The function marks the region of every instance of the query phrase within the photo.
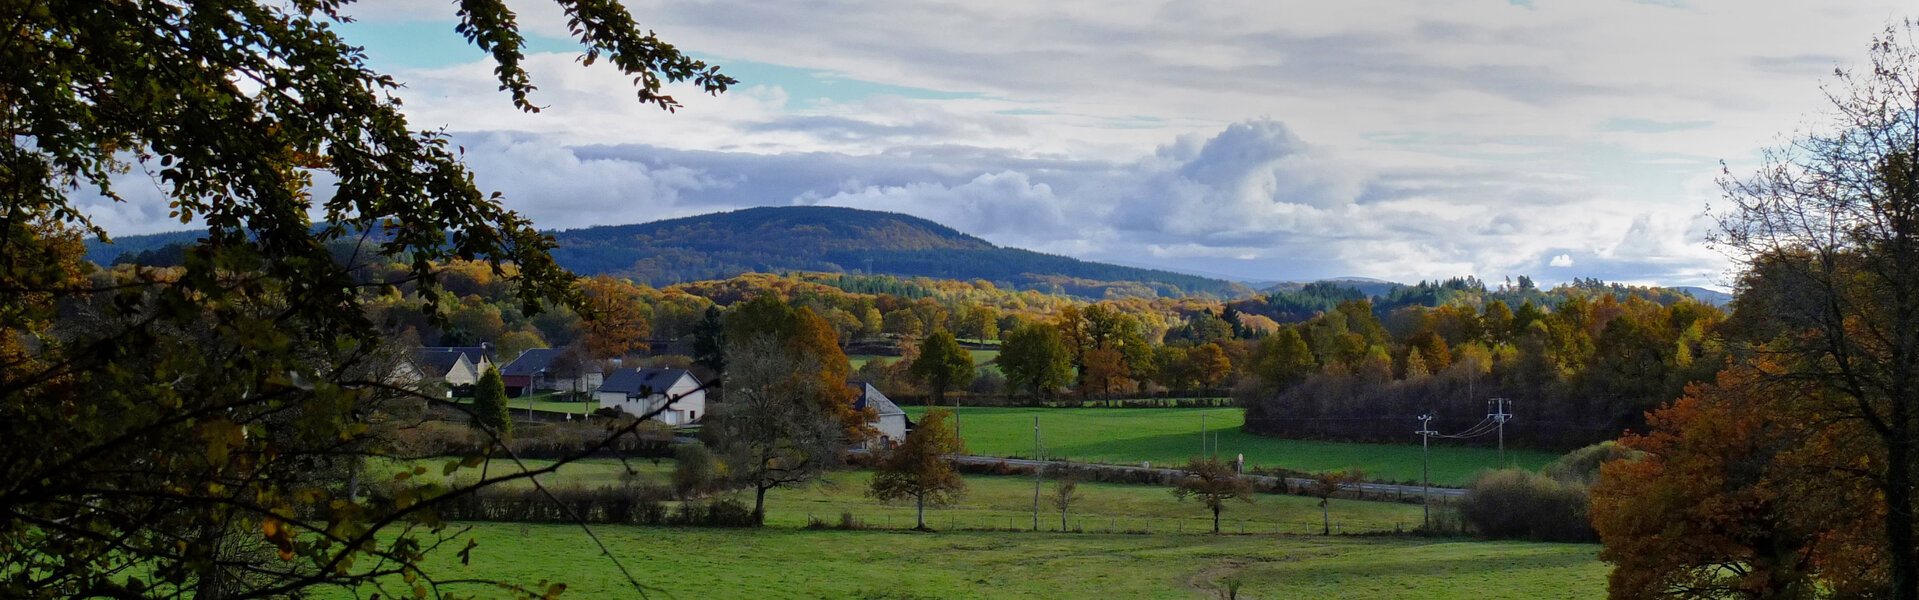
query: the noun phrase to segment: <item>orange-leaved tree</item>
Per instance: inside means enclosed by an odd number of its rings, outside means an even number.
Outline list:
[[[1608,580],[1612,598],[1807,598],[1819,593],[1867,591],[1884,576],[1885,554],[1873,549],[1872,538],[1882,518],[1870,484],[1855,473],[1870,462],[1857,428],[1836,428],[1821,415],[1817,391],[1805,383],[1778,378],[1780,367],[1763,363],[1727,369],[1711,384],[1694,384],[1683,398],[1649,415],[1651,431],[1627,436],[1620,443],[1645,454],[1639,460],[1613,460],[1602,465],[1600,481],[1592,490],[1591,518],[1604,543],[1601,558],[1615,566]]]
[[[1720,182],[1728,209],[1720,215],[1715,242],[1743,261],[1747,271],[1735,313],[1755,354],[1773,361],[1778,370],[1762,369],[1768,379],[1804,385],[1790,393],[1806,407],[1793,413],[1822,438],[1860,443],[1833,447],[1834,481],[1866,481],[1876,492],[1861,502],[1837,508],[1877,527],[1871,545],[1883,553],[1883,577],[1873,594],[1901,600],[1919,600],[1919,137],[1919,44],[1913,39],[1919,25],[1909,21],[1876,35],[1863,68],[1837,70],[1825,96],[1832,102],[1826,125],[1790,139],[1785,147],[1766,152],[1760,168],[1748,177],[1725,176]],[[1800,451],[1818,448],[1812,441],[1797,441]]]

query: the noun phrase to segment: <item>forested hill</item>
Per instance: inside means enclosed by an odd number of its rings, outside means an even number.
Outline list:
[[[559,263],[581,274],[610,274],[660,286],[684,282],[728,278],[745,272],[862,272],[907,277],[990,281],[1000,286],[1087,297],[1204,295],[1225,298],[1249,296],[1253,291],[1242,284],[1186,274],[1084,261],[1072,258],[1001,247],[928,220],[901,214],[832,207],[805,206],[755,208],[640,224],[601,227],[554,232],[560,247],[554,254]]]
[[[989,281],[1001,287],[1070,295],[1088,298],[1208,296],[1223,299],[1250,297],[1256,292],[1243,284],[1182,273],[1115,265],[998,246],[931,221],[902,214],[833,207],[798,206],[756,208],[645,223],[550,232],[560,246],[553,254],[560,264],[581,275],[612,275],[656,286],[696,281],[726,279],[748,272],[778,273],[800,271],[885,274],[899,277]],[[190,244],[203,235],[195,232],[119,237],[112,246],[88,240],[89,259],[104,266],[119,260],[137,260],[143,264],[170,264],[182,244]]]

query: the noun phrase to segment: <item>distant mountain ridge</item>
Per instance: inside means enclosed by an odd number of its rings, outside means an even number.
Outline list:
[[[1309,282],[1277,282],[1258,289],[1225,279],[1157,269],[1101,263],[999,246],[936,222],[904,214],[822,206],[752,208],[636,224],[550,231],[558,246],[552,254],[560,264],[582,275],[614,275],[660,287],[678,283],[729,278],[748,272],[778,273],[799,271],[880,274],[901,277],[989,281],[1002,287],[1037,290],[1090,298],[1200,295],[1229,300],[1298,293],[1310,284],[1355,290],[1363,297],[1386,297],[1410,285],[1363,277],[1346,277]],[[107,266],[123,255],[162,252],[169,244],[192,244],[204,233],[189,231],[118,237],[112,246],[88,239],[88,260]],[[1705,287],[1667,288],[1722,307],[1732,296]]]
[[[1005,248],[928,220],[903,214],[836,207],[794,206],[753,208],[629,225],[607,226],[552,232],[559,246],[553,253],[559,263],[581,274],[611,274],[658,286],[691,281],[722,279],[748,272],[810,271],[989,281],[1001,286],[1091,297],[1200,295],[1229,298],[1253,294],[1252,288],[1234,282],[1176,272],[1093,262],[1013,248]]]

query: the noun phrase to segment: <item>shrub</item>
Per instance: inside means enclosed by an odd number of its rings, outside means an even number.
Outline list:
[[[678,446],[675,451],[676,464],[672,476],[672,482],[675,490],[683,499],[703,494],[712,490],[719,478],[719,461],[712,451],[703,444],[697,442]]]
[[[1597,480],[1601,464],[1614,460],[1635,460],[1643,453],[1618,444],[1612,440],[1583,447],[1557,459],[1542,469],[1544,474],[1558,481],[1588,487]]]
[[[997,370],[980,368],[971,384],[967,387],[967,391],[976,395],[999,396],[1005,394],[1007,389],[1006,378]]]
[[[1460,504],[1461,517],[1483,537],[1498,539],[1523,539],[1566,542],[1598,541],[1587,515],[1589,502],[1585,485],[1565,483],[1538,473],[1515,469],[1482,472],[1468,487],[1468,493]]]

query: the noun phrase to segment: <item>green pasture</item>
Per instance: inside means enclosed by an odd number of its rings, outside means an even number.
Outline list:
[[[567,401],[557,400],[563,395],[548,391],[519,397],[508,398],[509,410],[523,412],[529,409],[550,412],[581,414],[590,413],[599,408],[597,400]],[[473,397],[458,397],[454,401],[464,404],[471,404]]]
[[[1596,560],[1597,546],[1392,537],[1078,534],[974,531],[946,532],[654,528],[599,526],[592,531],[653,598],[795,598],[908,599],[1085,598],[1178,599],[1221,598],[1225,580],[1241,580],[1240,599],[1339,598],[1355,600],[1477,598],[1506,600],[1602,598],[1606,568]],[[489,579],[530,585],[543,580],[566,582],[565,599],[588,600],[641,597],[578,525],[474,524],[467,534],[477,541],[470,565],[463,565],[450,549],[431,556],[426,574],[434,580]],[[443,592],[504,596],[499,588],[470,584],[446,588]]]
[[[998,358],[1000,350],[996,349],[987,350],[969,349],[968,351],[972,356],[974,365],[983,365]],[[856,354],[848,356],[852,369],[857,370],[867,363],[877,358],[885,358],[890,361],[896,360],[900,357],[885,357],[869,354]],[[984,366],[981,368],[998,371],[998,364]]]
[[[1069,510],[1067,528],[1085,531],[1190,532],[1211,530],[1211,513],[1194,501],[1180,502],[1164,487],[1083,482],[1079,487],[1081,499]],[[872,472],[855,470],[831,473],[819,484],[800,488],[771,490],[767,502],[767,526],[801,528],[814,519],[838,524],[844,512],[868,527],[903,529],[915,526],[915,507],[909,502],[882,503],[866,495]],[[1034,477],[967,475],[967,492],[952,506],[927,509],[928,526],[943,529],[1030,529],[1033,525]],[[1254,533],[1317,533],[1323,529],[1317,498],[1261,494],[1251,503],[1231,502],[1222,513],[1222,531]],[[1418,505],[1389,502],[1334,499],[1329,508],[1332,525],[1339,533],[1376,533],[1410,530],[1421,525],[1422,513]],[[670,461],[589,459],[566,465],[559,472],[539,477],[545,485],[594,487],[620,484],[629,468],[637,477],[666,485],[674,464]],[[1043,505],[1039,522],[1043,530],[1061,530],[1058,509]],[[490,476],[519,472],[517,464],[498,459],[486,467]],[[438,477],[445,461],[428,460],[417,463],[428,468],[419,477]],[[522,460],[527,469],[548,467],[552,461]],[[478,478],[480,470],[463,468],[456,477]],[[750,506],[752,494],[741,492],[731,497]],[[372,470],[375,477],[401,468],[389,466]],[[1045,480],[1040,487],[1042,495],[1051,494],[1053,483]],[[504,484],[511,488],[532,484],[517,481]]]
[[[1134,464],[1149,460],[1154,466],[1173,466],[1200,452],[1202,414],[1209,440],[1216,433],[1218,456],[1229,459],[1243,453],[1249,466],[1280,467],[1313,473],[1359,467],[1371,480],[1418,482],[1421,476],[1421,447],[1410,433],[1418,424],[1409,421],[1407,445],[1363,444],[1269,438],[1242,433],[1243,408],[1022,408],[960,407],[958,425],[971,455],[1029,458],[1034,454],[1034,417],[1039,417],[1046,457],[1076,461]],[[1498,452],[1489,439],[1464,443],[1434,442],[1431,452],[1431,475],[1434,485],[1463,486],[1477,471],[1498,466]],[[1507,461],[1523,468],[1538,469],[1559,456],[1552,453],[1508,449]],[[904,408],[916,420],[927,407],[909,406]]]

